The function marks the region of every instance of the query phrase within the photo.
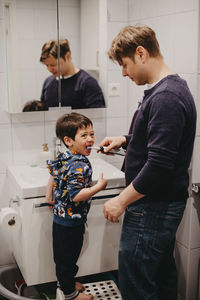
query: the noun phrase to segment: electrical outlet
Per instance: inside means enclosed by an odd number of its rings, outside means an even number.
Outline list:
[[[108,95],[112,97],[113,96],[120,96],[120,83],[109,83],[108,86]]]

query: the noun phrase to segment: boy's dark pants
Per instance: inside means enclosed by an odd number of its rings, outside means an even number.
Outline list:
[[[56,275],[62,290],[66,295],[75,292],[75,277],[78,271],[78,267],[76,264],[80,254],[83,243],[83,239],[85,230],[85,224],[75,227],[67,227],[60,225],[56,223],[53,223],[53,243],[54,261],[56,265]]]

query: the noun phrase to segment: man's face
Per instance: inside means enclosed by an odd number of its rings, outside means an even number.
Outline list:
[[[44,62],[48,70],[54,77],[58,77],[58,59],[53,57],[54,56],[49,56]],[[66,59],[60,58],[60,75],[62,76],[66,76],[70,74],[68,74],[69,66],[69,61],[66,55]]]
[[[145,69],[145,65],[142,61],[141,57],[139,55],[135,54],[134,58],[134,62],[132,58],[126,57],[122,57],[122,64],[121,62],[122,70],[122,74],[123,76],[127,76],[138,85],[143,85],[147,83],[146,73]]]

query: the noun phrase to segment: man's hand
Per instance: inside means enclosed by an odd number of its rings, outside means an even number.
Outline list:
[[[123,146],[121,145],[126,143],[126,138],[123,136],[119,136],[115,137],[108,137],[104,138],[104,140],[98,145],[101,147],[103,146],[104,148],[104,152],[101,153],[106,153],[113,149],[117,149],[121,147],[121,146]]]
[[[133,186],[131,182],[119,195],[107,201],[104,205],[104,210],[103,210],[105,218],[112,222],[119,222],[118,218],[119,218],[120,215],[122,215],[128,205],[144,197],[144,195],[137,192]]]
[[[121,204],[119,200],[119,196],[117,196],[107,201],[104,205],[104,211],[103,209],[104,217],[107,219],[111,222],[115,223],[119,222],[119,216],[122,215],[125,210],[126,207],[125,207]]]

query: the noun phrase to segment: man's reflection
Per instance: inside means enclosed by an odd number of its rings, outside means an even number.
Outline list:
[[[85,71],[81,69],[79,69],[72,63],[71,54],[69,43],[67,39],[63,39],[65,40],[60,40],[60,65],[61,87],[61,106],[70,106],[74,109],[87,108],[94,108],[105,107],[105,103],[104,98],[102,91],[95,78],[94,78]],[[41,97],[41,101],[45,103],[49,107],[55,107],[59,105],[58,100],[58,55],[57,57],[58,49],[58,44],[56,40],[52,40],[43,44],[40,60],[47,68],[52,74],[45,80],[43,85]]]

